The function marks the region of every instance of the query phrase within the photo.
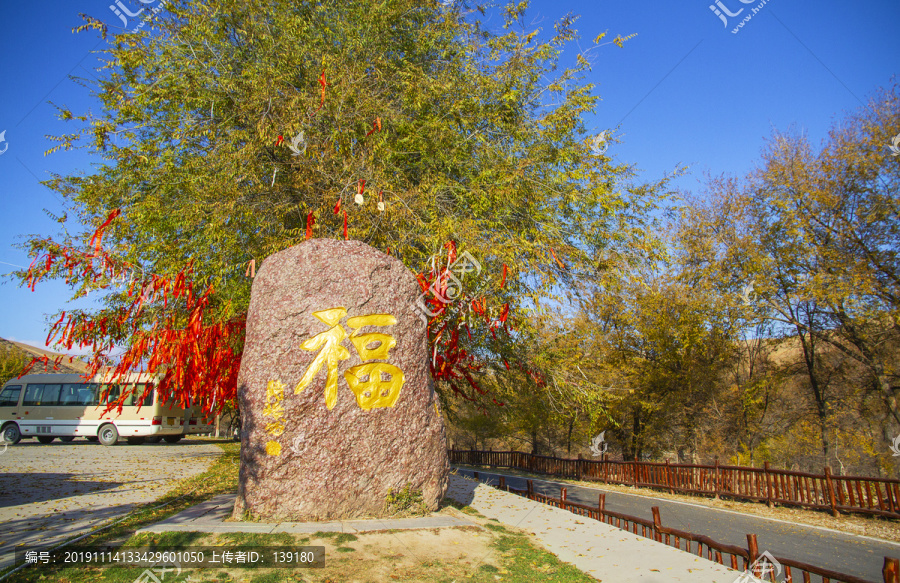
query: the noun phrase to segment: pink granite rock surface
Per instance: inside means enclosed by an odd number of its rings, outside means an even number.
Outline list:
[[[397,260],[361,242],[313,239],[268,257],[254,279],[238,388],[243,425],[239,487],[234,513],[236,519],[249,510],[252,517],[270,521],[311,521],[385,516],[385,497],[407,486],[422,493],[426,506],[435,509],[447,490],[449,469],[445,435],[429,370],[426,327],[413,308],[420,289],[413,273]]]

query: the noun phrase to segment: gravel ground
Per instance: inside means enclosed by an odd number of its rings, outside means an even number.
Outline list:
[[[199,440],[183,440],[177,444],[150,444],[130,446],[120,442],[117,446],[109,447],[80,440],[67,444],[56,442],[44,445],[32,440],[24,440],[0,454],[0,521],[4,526],[0,539],[0,568],[13,563],[15,549],[30,550],[47,547],[76,535],[88,532],[91,528],[125,515],[137,506],[158,499],[170,490],[177,481],[202,473],[223,452],[216,444]]]

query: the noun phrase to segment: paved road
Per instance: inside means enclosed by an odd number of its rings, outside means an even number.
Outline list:
[[[675,501],[628,494],[597,488],[588,488],[534,478],[535,491],[559,498],[560,487],[566,487],[568,500],[594,506],[598,505],[598,493],[606,493],[606,509],[652,520],[651,506],[659,506],[662,524],[677,529],[705,535],[719,542],[746,547],[746,533],[757,533],[760,552],[769,551],[772,555],[785,557],[877,582],[883,581],[881,572],[884,556],[900,557],[900,544],[813,527]],[[481,481],[497,485],[500,474],[478,470]],[[525,489],[526,478],[506,476],[507,485],[517,489]],[[457,467],[461,474],[471,476],[473,470]]]
[[[139,505],[158,499],[171,489],[176,481],[201,473],[223,452],[219,447],[211,443],[198,440],[184,440],[176,444],[148,444],[132,447],[122,442],[112,448],[80,440],[65,444],[58,441],[45,445],[32,440],[24,440],[0,454],[0,523],[3,527],[0,537],[0,568],[13,563],[16,547],[28,550],[48,547],[126,514]]]

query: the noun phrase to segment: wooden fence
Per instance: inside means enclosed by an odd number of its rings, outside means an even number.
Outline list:
[[[450,463],[518,469],[539,474],[665,490],[671,493],[694,494],[762,502],[770,505],[781,504],[829,511],[836,517],[840,512],[876,515],[900,519],[900,479],[833,475],[828,467],[820,474],[773,469],[766,463],[763,468],[719,465],[718,461],[713,465],[675,464],[655,462],[629,462],[607,460],[569,459],[535,455],[513,451],[471,451],[449,450]]]
[[[663,526],[658,506],[651,507],[653,521],[611,511],[605,510],[605,494],[600,493],[597,507],[568,501],[566,488],[561,488],[560,497],[556,498],[535,492],[532,480],[527,480],[526,490],[518,490],[507,486],[502,475],[499,479],[499,489],[600,521],[641,536],[655,540],[737,570],[748,572],[757,577],[766,577],[773,582],[779,577],[781,581],[811,583],[813,575],[824,583],[876,583],[861,578],[833,571],[784,557],[768,556],[778,562],[783,572],[777,573],[773,570],[765,570],[765,563],[759,551],[756,534],[747,534],[748,548],[721,543],[705,536]],[[900,560],[884,556],[882,583],[900,583]],[[475,472],[475,480],[480,476]]]

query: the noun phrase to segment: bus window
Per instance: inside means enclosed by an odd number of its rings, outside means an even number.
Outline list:
[[[138,383],[133,385],[134,389],[132,400],[136,403],[137,399],[141,396],[146,389],[148,383]],[[153,402],[153,397],[154,391],[151,390],[144,399],[140,406],[151,406]]]
[[[29,383],[26,387],[25,393],[23,399],[22,406],[31,406],[38,405],[43,391],[44,385],[42,384],[33,384]]]
[[[62,390],[59,399],[59,405],[68,406],[80,405],[79,392],[84,385],[82,384],[67,383],[62,385]]]
[[[121,393],[121,387],[118,385],[111,385],[105,384],[100,386],[100,396],[102,399],[104,392],[108,392],[106,399],[103,399],[103,403],[106,404],[112,403],[118,399]]]
[[[135,396],[134,389],[135,391],[135,384],[127,384],[122,386],[122,391],[126,394],[123,402],[123,406],[134,406]]]
[[[43,392],[38,403],[36,404],[43,406],[55,406],[59,404],[60,396],[62,385],[60,384],[45,384]]]
[[[0,406],[7,406],[14,407],[18,405],[19,396],[21,392],[21,385],[10,385],[3,389],[0,395]]]
[[[81,385],[78,391],[78,403],[81,405],[92,405],[94,406],[99,405],[99,386],[95,383]]]

